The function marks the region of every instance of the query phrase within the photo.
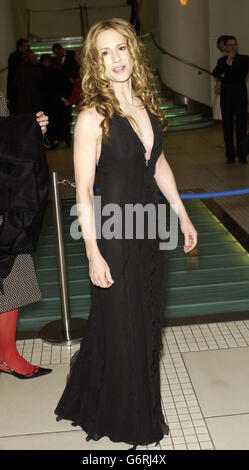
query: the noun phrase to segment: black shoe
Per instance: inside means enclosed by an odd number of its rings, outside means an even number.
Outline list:
[[[246,158],[242,158],[244,159],[239,159],[239,162],[242,164],[248,164],[248,162]]]
[[[8,366],[5,362],[1,361],[0,360],[0,364],[4,365],[6,367],[11,371],[9,372],[5,371],[1,369],[0,368],[0,373],[4,373],[15,376],[16,377],[20,379],[29,379],[44,375],[45,375],[51,372],[52,370],[53,369],[48,369],[37,366],[33,366],[35,367],[34,371],[30,374],[21,374],[17,372],[13,369]]]
[[[227,158],[227,164],[233,164],[235,162],[234,158]]]

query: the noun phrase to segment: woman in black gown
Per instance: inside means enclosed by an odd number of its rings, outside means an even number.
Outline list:
[[[75,127],[74,144],[74,156],[77,208],[88,259],[91,293],[91,307],[84,340],[72,359],[66,386],[55,410],[58,419],[70,419],[73,425],[79,425],[87,434],[86,440],[108,436],[113,442],[124,442],[136,446],[158,442],[170,431],[162,412],[160,390],[159,355],[162,348],[161,327],[165,306],[165,257],[159,246],[159,236],[149,237],[149,218],[145,218],[127,234],[131,226],[124,214],[129,204],[144,207],[148,204],[157,209],[156,184],[170,203],[178,205],[178,215],[185,240],[184,252],[189,252],[197,243],[197,234],[186,212],[178,193],[173,175],[162,151],[162,136],[165,120],[159,111],[159,102],[149,84],[153,78],[142,44],[138,42],[134,28],[127,22],[117,17],[92,26],[83,45],[82,80],[83,100]],[[97,164],[100,190],[97,197],[92,194]],[[101,196],[101,226],[97,224],[96,212],[98,196]],[[144,234],[136,237],[136,229],[142,229],[144,224]]]

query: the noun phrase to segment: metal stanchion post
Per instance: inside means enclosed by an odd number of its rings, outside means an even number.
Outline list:
[[[67,283],[67,275],[65,259],[63,231],[62,225],[61,210],[57,172],[52,172],[52,192],[53,214],[54,217],[57,247],[57,262],[59,283],[62,314],[62,319],[54,321],[46,325],[40,330],[39,335],[44,342],[68,345],[81,341],[83,337],[83,333],[86,325],[87,320],[78,318],[71,318]]]

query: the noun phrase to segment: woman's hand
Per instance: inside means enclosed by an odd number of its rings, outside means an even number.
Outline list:
[[[48,116],[45,116],[44,112],[42,111],[36,113],[37,118],[36,120],[41,127],[42,133],[45,134],[47,130],[47,124],[49,123]]]
[[[180,227],[182,232],[184,236],[184,252],[187,253],[193,249],[197,244],[197,232],[194,227],[189,218],[180,221]]]
[[[111,286],[114,282],[111,275],[109,266],[108,265],[104,259],[100,254],[95,255],[89,259],[89,275],[91,280],[93,284],[99,286],[103,288],[107,288]]]

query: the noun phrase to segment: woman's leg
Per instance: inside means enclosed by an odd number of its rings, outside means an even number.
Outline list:
[[[16,309],[0,314],[0,360],[6,363],[10,367],[20,374],[29,374],[34,371],[34,366],[25,360],[18,352],[16,348],[16,327],[17,323],[18,309]],[[10,371],[0,363],[0,369],[8,372]]]

